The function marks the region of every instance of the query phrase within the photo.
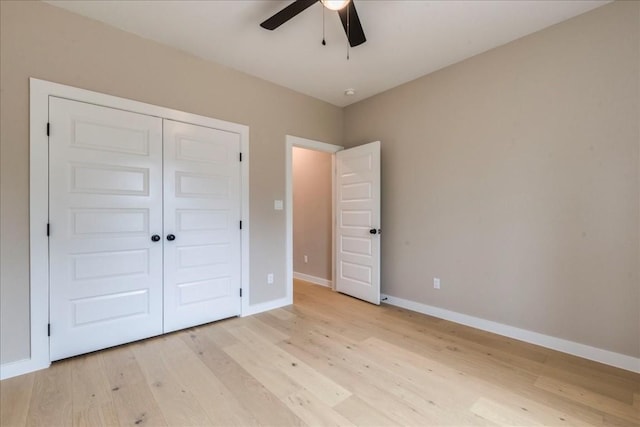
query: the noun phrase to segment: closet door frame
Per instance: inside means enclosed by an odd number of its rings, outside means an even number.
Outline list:
[[[241,244],[241,280],[242,294],[241,316],[249,313],[250,290],[249,281],[249,126],[243,125],[113,96],[38,79],[30,78],[30,192],[29,196],[30,212],[30,357],[10,364],[3,365],[2,377],[6,378],[46,368],[50,365],[49,344],[49,250],[47,228],[49,220],[48,169],[48,143],[49,97],[53,96],[192,124],[236,133],[240,135],[240,148],[242,153],[241,172],[241,215],[242,219]]]

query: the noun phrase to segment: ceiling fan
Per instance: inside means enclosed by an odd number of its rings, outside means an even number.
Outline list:
[[[311,6],[318,2],[328,9],[337,11],[339,15],[351,48],[357,46],[367,41],[353,1],[354,0],[297,0],[260,24],[260,26],[268,30],[274,30]]]

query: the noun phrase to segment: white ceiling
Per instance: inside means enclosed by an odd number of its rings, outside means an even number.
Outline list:
[[[435,1],[419,0],[354,0],[368,41],[350,50],[351,59],[347,60],[347,41],[337,13],[327,10],[325,15],[327,47],[321,45],[323,7],[319,2],[274,31],[265,30],[258,24],[293,1],[242,0],[180,1],[47,1],[52,4],[122,29],[247,73],[339,106],[345,106],[439,69],[608,3],[608,1],[560,0]],[[343,94],[346,88],[354,88],[357,95],[348,97]]]

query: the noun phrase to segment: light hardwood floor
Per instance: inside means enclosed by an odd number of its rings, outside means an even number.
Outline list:
[[[65,426],[134,425],[142,426],[269,425],[276,426],[305,425],[376,426],[407,425],[422,426],[433,425],[585,425],[640,426],[640,375],[585,360],[474,329],[386,305],[378,307],[332,292],[328,289],[296,281],[295,305],[246,318],[236,318],[54,363],[51,368],[0,382],[2,426]]]

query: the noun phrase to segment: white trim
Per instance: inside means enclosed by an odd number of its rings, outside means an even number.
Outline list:
[[[46,133],[46,125],[48,121],[48,91],[40,80],[30,79],[30,119],[29,123],[30,135],[30,192],[29,196],[30,218],[30,331],[30,354],[28,358],[0,365],[0,380],[46,368],[50,365],[47,326],[49,317],[48,296],[48,240],[46,234],[46,225],[48,221],[48,140]]]
[[[131,100],[50,82],[31,78],[30,85],[30,256],[30,358],[0,365],[0,378],[7,378],[48,367],[50,363],[47,327],[49,320],[49,290],[48,241],[45,230],[48,219],[48,138],[46,134],[46,125],[48,121],[48,104],[50,96],[54,96],[148,115],[212,128],[216,128],[238,133],[241,138],[241,149],[243,153],[243,160],[241,164],[241,196],[243,228],[241,240],[242,272],[241,284],[243,291],[241,314],[249,308],[249,213],[249,126],[229,122]]]
[[[244,317],[284,307],[293,304],[292,299],[287,297],[276,300],[269,301],[252,305],[248,305],[247,310],[243,310],[242,317]]]
[[[331,288],[333,284],[331,280],[326,279],[294,271],[293,274],[293,278],[305,281],[314,284]]]
[[[16,361],[7,363],[0,365],[0,380],[4,380],[21,375],[47,368],[50,366],[50,362],[42,363],[44,362],[34,359],[24,359]]]
[[[383,294],[381,300],[385,303],[460,324],[544,347],[605,364],[630,371],[640,373],[640,359],[602,349],[531,331],[468,315],[404,299]]]
[[[285,214],[286,220],[285,275],[286,298],[293,302],[293,192],[292,159],[292,151],[294,146],[333,154],[344,149],[344,147],[290,135],[286,135],[285,144]],[[335,283],[335,267],[334,263],[335,255],[335,163],[332,159],[332,226],[332,283]]]
[[[250,291],[250,217],[249,200],[250,202],[249,159],[249,129],[246,125],[242,127],[246,128],[241,132],[241,150],[242,154],[241,171],[241,216],[242,220],[241,241],[241,287],[242,291],[241,304],[241,316],[244,316],[245,311],[249,311]]]
[[[335,153],[331,156],[332,186],[332,193],[331,197],[332,203],[331,223],[332,227],[331,237],[331,281],[330,288],[335,291],[336,289],[336,227],[337,222],[336,211],[336,157]]]

